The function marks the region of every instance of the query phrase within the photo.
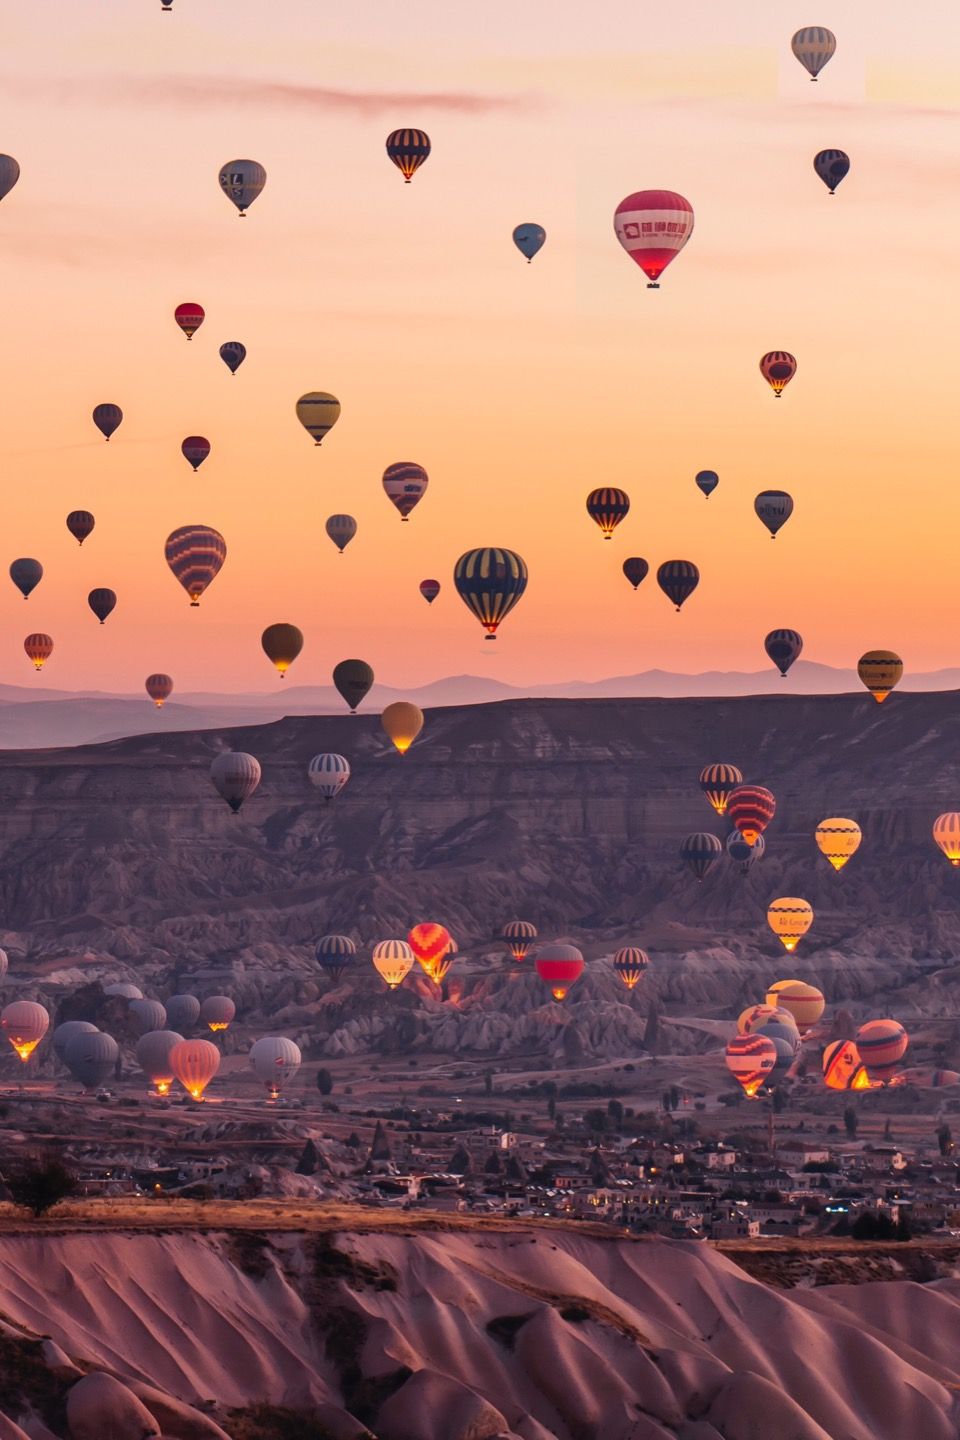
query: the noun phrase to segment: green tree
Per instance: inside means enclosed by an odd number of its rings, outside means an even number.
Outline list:
[[[493,1092],[493,1087],[494,1073],[492,1069],[488,1068],[484,1073],[484,1082],[485,1092],[489,1097]]]
[[[844,1109],[843,1116],[843,1121],[847,1138],[854,1141],[857,1137],[859,1119],[857,1110],[854,1106],[849,1105]]]
[[[322,1096],[328,1096],[332,1093],[334,1086],[333,1076],[329,1070],[321,1067],[317,1072],[316,1082],[318,1090]]]
[[[937,1129],[937,1137],[940,1154],[944,1157],[948,1156],[953,1150],[952,1132],[948,1123],[944,1120]]]
[[[614,1128],[618,1131],[622,1128],[624,1113],[624,1108],[621,1102],[615,1099],[608,1100],[607,1111],[608,1117]]]
[[[39,1217],[59,1202],[75,1194],[78,1188],[76,1176],[56,1157],[43,1157],[27,1163],[7,1177],[7,1185],[15,1204],[30,1209],[35,1217]]]

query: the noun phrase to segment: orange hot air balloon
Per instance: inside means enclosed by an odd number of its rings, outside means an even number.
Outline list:
[[[948,812],[939,816],[933,825],[932,832],[934,840],[944,855],[954,867],[960,867],[960,813],[954,812]]]
[[[261,644],[264,652],[277,669],[281,679],[302,650],[304,642],[303,634],[297,626],[287,623],[277,623],[267,627],[262,633]]]
[[[221,1057],[218,1047],[210,1041],[202,1039],[187,1039],[174,1044],[168,1053],[168,1063],[173,1075],[195,1101],[202,1101],[206,1088],[218,1072]]]
[[[416,959],[429,978],[435,978],[436,965],[447,955],[452,943],[451,936],[445,927],[435,922],[424,922],[414,926],[408,934],[407,940]]]
[[[585,963],[581,951],[575,946],[564,943],[550,943],[538,947],[535,956],[535,967],[540,978],[549,986],[554,1000],[562,1002],[570,989],[582,975]]]
[[[21,1061],[26,1063],[47,1032],[50,1018],[46,1008],[36,1002],[20,1000],[7,1005],[0,1014],[0,1028]]]
[[[777,981],[769,988],[766,998],[767,1005],[782,1008],[792,1015],[802,1036],[806,1034],[821,1018],[825,1009],[825,1000],[822,992],[816,987],[804,981],[793,979]]]
[[[741,1086],[748,1098],[754,1098],[757,1092],[768,1080],[777,1062],[778,1052],[773,1040],[759,1034],[737,1034],[728,1044],[725,1051],[725,1062],[729,1071]]]
[[[909,1043],[907,1033],[901,1023],[892,1019],[881,1019],[867,1022],[859,1028],[855,1037],[857,1049],[871,1081],[882,1084],[889,1083],[895,1076]]]
[[[842,817],[830,817],[821,821],[816,828],[815,837],[818,848],[824,856],[837,871],[841,870],[858,849],[862,839],[862,833],[859,825],[851,819]]]
[[[381,718],[382,727],[400,754],[404,754],[410,747],[421,731],[424,721],[423,714],[419,707],[409,702],[397,701],[387,706],[382,713]]]
[[[28,657],[33,663],[36,671],[41,671],[45,663],[50,657],[53,651],[54,645],[52,638],[48,634],[36,632],[27,636],[24,641],[24,650]]]
[[[809,930],[813,922],[814,912],[808,901],[798,897],[781,897],[770,903],[767,912],[767,920],[770,927],[788,951],[792,952],[803,937]]]
[[[774,795],[764,787],[752,785],[739,785],[727,796],[727,816],[746,842],[752,846],[765,829],[776,813],[776,801]]]
[[[184,302],[176,307],[174,314],[175,321],[189,341],[204,322],[205,314],[203,307],[194,302]]]
[[[865,653],[860,659],[857,666],[859,678],[878,703],[882,703],[903,677],[904,665],[902,659],[890,650],[873,650]]]
[[[148,695],[153,701],[157,708],[161,708],[172,693],[174,688],[173,680],[170,676],[162,673],[156,673],[146,677],[145,688]]]
[[[856,1045],[850,1040],[837,1040],[827,1045],[824,1049],[821,1062],[825,1084],[831,1089],[842,1090],[862,1090],[871,1088],[871,1082],[863,1064]]]

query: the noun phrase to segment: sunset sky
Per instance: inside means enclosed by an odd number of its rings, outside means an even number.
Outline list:
[[[766,631],[788,625],[805,636],[804,658],[849,667],[868,647],[893,646],[914,671],[956,664],[955,575],[960,497],[957,448],[960,19],[945,2],[905,11],[839,0],[812,11],[752,0],[656,7],[629,0],[385,4],[327,7],[310,0],[177,0],[167,16],[157,0],[43,0],[6,13],[0,149],[19,159],[22,180],[0,206],[4,323],[0,349],[5,557],[36,556],[47,573],[27,604],[3,577],[0,680],[25,685],[134,690],[151,670],[171,672],[179,688],[266,689],[278,683],[258,644],[265,624],[291,620],[307,635],[291,683],[326,683],[338,659],[361,655],[392,686],[478,670],[516,684],[647,670],[760,669]],[[696,210],[696,232],[656,293],[615,241],[612,211],[631,190],[657,187],[680,191]],[[508,545],[528,560],[529,588],[492,647],[452,589],[452,566],[464,549]],[[162,559],[168,531],[198,521],[225,534],[229,559],[199,610],[193,610]],[[634,595],[619,570],[626,555],[696,560],[702,583],[679,617],[650,577]],[[264,163],[268,186],[243,223],[217,186],[220,165],[240,156]],[[379,477],[395,459],[424,464],[431,489],[406,526],[384,496]],[[343,403],[341,422],[318,451],[297,423],[293,403],[307,389],[331,389]],[[434,153],[409,187],[384,155],[385,134],[403,124],[428,130]],[[790,54],[790,34],[806,23],[831,26],[839,49],[815,86]],[[609,544],[584,513],[586,492],[605,483],[627,489],[633,509]],[[761,488],[789,489],[796,511],[774,545],[752,511]],[[793,351],[800,370],[780,402],[763,383],[757,361],[770,348]],[[832,199],[811,168],[815,152],[833,146],[849,152],[853,169]],[[31,630],[49,631],[57,648],[42,677],[34,677],[21,645]],[[527,267],[509,238],[522,220],[546,227],[546,249]],[[360,533],[341,558],[323,531],[327,515],[353,513]],[[189,345],[173,323],[174,306],[189,299],[205,306],[207,322]],[[118,402],[127,418],[106,446],[89,415],[100,401]],[[101,629],[85,604],[93,586],[115,588],[119,607]],[[70,509],[92,509],[98,528],[80,550],[63,525]],[[190,433],[207,435],[213,455],[195,477],[179,452]],[[216,350],[232,338],[247,344],[247,363],[232,379]],[[717,469],[722,483],[708,503],[692,484],[697,469]],[[429,609],[416,588],[429,575],[444,587]]]

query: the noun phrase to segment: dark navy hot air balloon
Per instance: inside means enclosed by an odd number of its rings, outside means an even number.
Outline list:
[[[20,558],[14,560],[9,567],[10,576],[15,586],[19,589],[26,600],[42,579],[44,571],[42,565],[38,560],[31,558]]]
[[[404,177],[405,183],[409,184],[414,173],[424,163],[431,153],[431,142],[426,132],[418,129],[406,128],[393,131],[387,138],[386,147],[388,156]]]
[[[788,671],[799,656],[803,647],[803,639],[797,631],[785,628],[771,631],[765,638],[764,644],[767,655],[778,669],[782,677],[786,677]]]
[[[711,470],[701,470],[695,477],[695,483],[708,500],[710,495],[719,485],[719,477],[717,473]]]
[[[525,223],[517,226],[514,230],[512,236],[514,243],[529,264],[545,243],[546,237],[546,231],[540,225],[533,223]]]
[[[102,587],[91,590],[88,596],[88,605],[102,626],[117,604],[117,594],[111,589]]]
[[[830,149],[821,151],[814,157],[813,165],[817,175],[828,188],[830,196],[834,194],[836,188],[847,175],[850,168],[850,160],[847,154],[841,150]]]
[[[614,531],[628,512],[630,507],[629,497],[623,490],[612,487],[602,487],[591,491],[586,500],[587,514],[597,523],[606,541],[611,538]]]
[[[680,848],[680,857],[693,872],[701,883],[706,874],[721,857],[724,849],[723,843],[713,833],[697,832],[687,836],[682,842]]]
[[[623,562],[622,569],[625,576],[635,591],[649,572],[649,566],[647,561],[640,557],[630,557]]]
[[[454,585],[462,600],[476,616],[486,632],[485,640],[495,641],[498,627],[523,595],[528,581],[528,570],[525,562],[519,554],[508,549],[496,547],[482,547],[464,553],[457,561],[454,571]]]
[[[241,342],[231,341],[221,345],[219,349],[220,356],[224,363],[234,376],[237,370],[246,358],[246,348]]]
[[[700,577],[699,569],[693,562],[682,560],[670,560],[661,564],[657,573],[657,583],[679,612],[684,603],[697,587]]]
[[[370,690],[374,682],[374,671],[368,663],[357,659],[346,659],[337,664],[332,673],[333,683],[338,692],[348,705],[352,713],[356,713],[357,708]]]
[[[93,422],[108,442],[123,420],[123,413],[120,407],[111,403],[104,403],[96,406],[92,413]]]
[[[755,513],[771,534],[771,538],[775,539],[777,533],[791,516],[794,506],[793,498],[786,492],[779,490],[767,490],[757,495],[754,503]]]
[[[92,533],[95,526],[94,516],[90,512],[84,511],[74,511],[69,513],[66,519],[67,528],[81,547],[85,539]]]

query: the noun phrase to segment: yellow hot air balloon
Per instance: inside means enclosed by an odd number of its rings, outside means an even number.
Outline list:
[[[329,392],[308,392],[301,396],[295,405],[297,417],[318,446],[340,417],[341,409],[339,400]]]
[[[953,866],[960,867],[960,813],[954,812],[948,812],[939,816],[933,825],[932,832],[935,843]]]
[[[861,844],[862,833],[858,824],[849,818],[830,817],[821,821],[814,832],[818,849],[838,872],[856,852]]]
[[[408,942],[394,939],[380,942],[375,947],[372,953],[372,962],[375,968],[391,991],[396,990],[403,982],[415,963],[414,953]]]
[[[410,702],[399,701],[388,705],[382,713],[381,722],[384,730],[399,752],[403,754],[408,750],[421,731],[424,721],[423,714],[419,707]]]
[[[775,1006],[790,1013],[796,1022],[799,1032],[803,1035],[815,1025],[823,1015],[825,1008],[825,1000],[821,991],[816,987],[800,980],[789,979],[779,981],[772,985],[767,993],[766,1002],[768,1006]]]
[[[878,703],[882,703],[901,680],[904,668],[902,659],[891,650],[873,650],[865,653],[858,662],[858,675],[861,681]]]
[[[773,901],[768,908],[767,915],[768,924],[787,950],[792,952],[798,943],[809,930],[813,922],[814,916],[813,908],[806,900],[796,897],[782,897]]]

